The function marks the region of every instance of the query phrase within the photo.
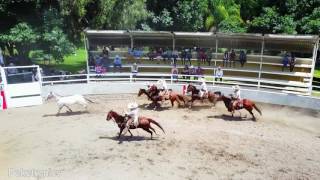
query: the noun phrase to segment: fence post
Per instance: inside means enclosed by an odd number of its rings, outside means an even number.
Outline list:
[[[173,82],[173,75],[171,73],[171,85]]]
[[[130,84],[132,81],[132,74],[131,73],[129,78],[130,80]]]

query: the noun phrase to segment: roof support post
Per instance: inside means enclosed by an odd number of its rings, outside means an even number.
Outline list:
[[[173,43],[172,46],[173,44],[172,48],[174,52],[175,49],[175,36],[172,32]]]
[[[313,51],[312,64],[311,75],[309,84],[309,88],[308,95],[312,95],[312,88],[313,90],[312,85],[313,80],[315,65],[317,56],[317,52],[319,47],[319,40],[318,38],[314,45]]]
[[[215,62],[214,60],[215,64],[213,65],[217,66],[218,50],[218,38],[216,33],[216,38],[215,51]]]
[[[85,34],[84,41],[84,46],[86,54],[85,56],[86,60],[87,64],[86,62],[87,68],[87,83],[89,83],[90,79],[90,74],[89,59],[89,54],[88,56],[90,48],[88,48],[89,46],[89,42]]]
[[[133,49],[134,45],[134,40],[132,34],[130,34],[130,44],[131,42],[130,46],[131,50]]]
[[[262,68],[262,64],[263,60],[264,50],[265,43],[264,34],[263,37],[261,44],[261,49],[260,60],[260,64],[258,78],[258,89],[260,89],[261,74]]]

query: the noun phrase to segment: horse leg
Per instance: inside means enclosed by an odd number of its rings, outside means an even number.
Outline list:
[[[59,115],[61,110],[63,107],[64,106],[59,106],[59,108],[57,114],[58,115]]]
[[[119,131],[118,139],[120,139],[122,133],[124,129],[125,128],[120,128],[120,133]]]
[[[70,111],[68,112],[72,112],[71,108],[69,106],[65,105],[64,106]]]
[[[172,107],[174,107],[174,99],[170,99]]]
[[[253,121],[256,121],[256,118],[253,113],[252,110],[248,110],[247,108],[247,110],[252,116]]]
[[[157,135],[158,135],[155,130],[155,129],[150,126],[149,125],[149,129],[150,129]]]
[[[130,132],[131,137],[133,137],[133,136],[132,132],[128,129],[129,134]]]
[[[151,135],[151,140],[152,138],[152,134],[153,136],[152,130],[151,132],[148,128],[144,128],[142,129],[150,133]]]

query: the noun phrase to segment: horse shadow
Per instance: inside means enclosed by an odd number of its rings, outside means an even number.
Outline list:
[[[71,116],[78,115],[87,114],[90,112],[88,111],[74,111],[72,112],[68,112],[56,114],[46,114],[41,117],[51,117],[56,116],[54,117],[65,116]]]
[[[192,106],[191,108],[188,108],[192,111],[199,111],[205,109],[213,109],[213,106],[207,105],[196,105]]]
[[[235,116],[231,117],[233,116],[229,115],[221,114],[223,115],[208,116],[206,117],[209,118],[215,118],[222,119],[226,121],[254,121],[253,119],[245,117]]]
[[[150,137],[140,136],[121,136],[119,139],[118,136],[114,136],[110,137],[106,136],[100,136],[99,139],[107,139],[111,140],[118,141],[118,144],[121,144],[123,142],[136,142],[150,140],[158,140],[158,138],[157,137],[153,137],[153,139],[150,139]]]
[[[149,104],[142,104],[138,106],[140,109],[149,110],[161,111],[168,110],[171,108],[169,107],[163,107],[160,105],[161,106],[155,109],[153,108],[155,107]]]

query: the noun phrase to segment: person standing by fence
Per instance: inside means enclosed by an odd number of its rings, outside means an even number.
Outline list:
[[[246,54],[242,49],[240,52],[239,59],[241,66],[242,68],[247,60]]]
[[[230,60],[229,57],[229,52],[227,51],[225,51],[223,59],[223,67],[227,67],[228,64]]]
[[[290,68],[290,72],[293,72],[294,66],[295,68],[295,63],[296,59],[294,53],[291,53],[291,55],[289,63]]]
[[[216,69],[215,74],[215,81],[217,81],[219,79],[221,83],[223,75],[223,71],[220,66]]]
[[[138,67],[137,63],[134,63],[131,68],[132,78],[134,82],[136,81],[136,77],[138,73]]]

